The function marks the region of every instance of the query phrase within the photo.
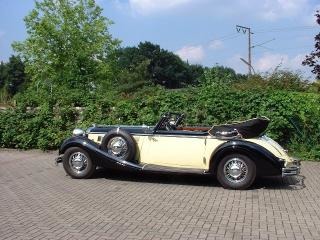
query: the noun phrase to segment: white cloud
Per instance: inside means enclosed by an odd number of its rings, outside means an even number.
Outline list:
[[[226,65],[227,66],[232,68],[237,72],[242,73],[246,73],[248,72],[247,68],[248,69],[247,65],[246,65],[239,59],[244,57],[239,54],[236,54],[231,57],[231,58],[227,60]]]
[[[264,0],[263,4],[261,6],[259,13],[262,18],[266,20],[273,21],[283,18],[295,16],[301,13],[302,10],[308,8],[308,0]]]
[[[222,41],[220,40],[214,40],[210,42],[209,47],[209,48],[214,50],[223,49],[224,47],[224,45]]]
[[[111,3],[115,9],[122,13],[131,13],[131,9],[132,10],[128,2],[124,2],[120,0],[110,0]],[[97,0],[101,2],[101,3],[105,1],[106,0]]]
[[[268,21],[275,21],[288,18],[294,18],[299,17],[299,20],[304,20],[307,14],[310,22],[311,20],[310,13],[316,4],[312,3],[312,0],[258,0],[227,0],[223,1],[213,0],[130,0],[126,1],[122,0],[110,0],[119,8],[131,13],[141,15],[151,15],[157,13],[163,13],[167,11],[184,7],[190,14],[190,9],[197,12],[207,14],[209,9],[212,9],[211,13],[215,16],[220,16],[225,18],[229,18],[236,19],[234,18],[262,19]],[[106,0],[98,0],[102,2]],[[189,8],[191,4],[193,8]]]
[[[289,63],[289,67],[293,69],[301,69],[302,67],[302,62],[305,58],[306,54],[299,54],[297,55],[291,59],[290,59]]]
[[[257,71],[263,71],[261,72],[268,71],[269,71],[277,67],[278,66],[283,66],[284,64],[284,63],[288,62],[288,57],[287,55],[279,54],[274,54],[266,53],[260,58],[255,61],[256,63],[254,64]]]
[[[200,45],[196,46],[185,46],[183,47],[179,50],[175,52],[176,54],[180,56],[183,60],[188,61],[192,63],[201,63],[201,62],[204,58],[205,55],[203,47]]]
[[[318,26],[318,24],[316,20],[317,20],[317,17],[315,15],[317,10],[320,10],[320,4],[319,4],[315,6],[310,10],[310,14],[307,14],[304,18],[305,25],[306,24],[313,26]]]
[[[286,54],[277,54],[267,53],[262,56],[262,57],[257,59],[254,64],[255,70],[263,72],[273,70],[277,67],[279,66],[282,68],[287,68],[291,70],[299,70],[303,69],[302,62],[305,57],[305,54],[298,54],[291,58]]]
[[[286,54],[272,53],[266,53],[258,58],[254,59],[253,66],[256,72],[267,72],[275,70],[275,68],[279,67],[282,69],[288,69],[294,71],[300,70],[303,72],[309,72],[308,69],[301,64],[304,58],[305,58],[305,54],[298,54],[292,57]],[[237,54],[227,60],[226,65],[236,70],[236,72],[243,73],[248,73],[248,67],[239,59],[242,58],[247,59],[239,54]]]
[[[184,5],[194,0],[129,0],[129,3],[132,9],[136,12],[142,14],[148,14],[160,11],[162,11],[178,7],[179,6]]]

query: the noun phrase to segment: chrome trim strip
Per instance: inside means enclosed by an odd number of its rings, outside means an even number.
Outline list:
[[[183,138],[201,138],[205,139],[209,136],[205,135],[207,136],[201,136],[185,135],[175,135],[167,134],[169,135],[159,134],[155,134],[152,136],[157,137],[168,137]]]
[[[132,133],[130,134],[134,136],[136,135],[139,136],[150,136],[154,134],[152,133],[140,133],[142,134],[138,133],[140,134]],[[92,135],[97,134],[105,134],[108,132],[91,132],[93,133],[88,133]]]
[[[205,138],[203,139],[210,138],[215,139],[215,138],[208,135],[201,136],[193,135],[182,135],[166,134],[161,134],[145,133],[131,133],[132,136],[146,136],[163,137],[169,137],[186,138]],[[92,135],[97,134],[106,134],[106,132],[96,132],[92,133],[88,133]]]
[[[206,174],[209,173],[207,169],[201,169],[187,168],[182,166],[180,167],[172,167],[160,165],[152,164],[145,164],[144,166],[143,164],[142,170],[146,171],[165,172],[185,173]]]

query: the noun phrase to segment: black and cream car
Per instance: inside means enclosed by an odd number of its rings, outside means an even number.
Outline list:
[[[111,168],[130,169],[136,171],[150,171],[185,172],[215,175],[223,187],[234,189],[246,189],[252,184],[257,176],[264,176],[279,175],[286,176],[300,174],[300,162],[289,157],[286,151],[276,142],[264,134],[270,120],[264,117],[251,119],[243,122],[207,127],[182,126],[184,114],[168,113],[163,115],[155,126],[129,126],[123,125],[93,126],[84,131],[80,129],[75,129],[71,138],[65,140],[59,149],[59,156],[56,160],[57,163],[62,162],[65,170],[72,178],[88,178],[92,176],[97,166]]]

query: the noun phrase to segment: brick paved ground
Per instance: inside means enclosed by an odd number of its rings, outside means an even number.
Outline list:
[[[62,167],[54,167],[53,160],[56,154],[51,152],[0,150],[0,239],[143,239],[320,239],[320,188],[318,176],[320,172],[320,163],[304,162],[302,166],[302,177],[289,178],[284,181],[280,178],[263,179],[258,181],[251,190],[243,191],[224,190],[214,179],[206,176],[187,175],[145,174],[141,175],[122,172],[99,172],[94,179],[84,180],[74,180],[66,176]]]

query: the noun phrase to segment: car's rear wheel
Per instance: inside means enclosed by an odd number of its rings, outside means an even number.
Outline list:
[[[224,157],[220,162],[218,166],[217,173],[217,178],[218,180],[224,188],[235,189],[246,189],[251,186],[254,181],[256,177],[256,166],[254,162],[248,157],[244,155],[240,154],[231,154]]]
[[[96,168],[96,166],[90,157],[90,155],[84,150],[78,147],[73,147],[66,150],[63,157],[63,166],[68,175],[69,175],[73,178],[81,179],[82,178],[90,178],[93,174]]]
[[[135,156],[136,152],[136,145],[133,138],[132,137],[129,133],[121,129],[114,129],[110,131],[103,137],[101,144],[101,149],[114,156],[124,160],[127,161],[134,161]]]

